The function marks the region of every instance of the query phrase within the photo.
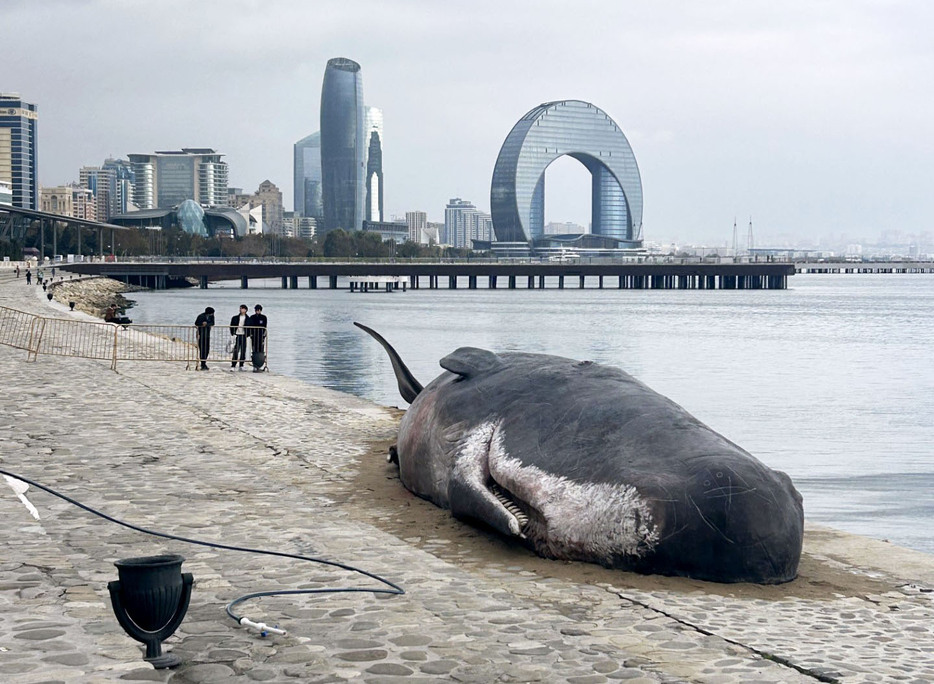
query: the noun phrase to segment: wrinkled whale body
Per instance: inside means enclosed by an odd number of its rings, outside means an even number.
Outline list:
[[[593,562],[625,570],[725,582],[781,583],[795,578],[803,542],[803,500],[786,474],[769,468],[747,452],[700,422],[682,408],[617,368],[554,356],[514,352],[497,354],[477,348],[459,348],[439,362],[445,371],[423,389],[391,346],[373,330],[356,323],[381,343],[389,354],[403,398],[411,404],[400,424],[395,454],[402,484],[415,494],[451,511],[456,517],[478,522],[527,544],[543,557]]]

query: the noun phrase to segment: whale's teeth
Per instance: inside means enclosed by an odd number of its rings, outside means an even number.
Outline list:
[[[495,483],[491,484],[491,492],[504,507],[510,513],[515,517],[523,533],[527,527],[529,522],[529,517],[516,503],[512,498]]]

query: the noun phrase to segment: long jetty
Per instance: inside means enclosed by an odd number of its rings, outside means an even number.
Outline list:
[[[446,287],[453,290],[464,285],[471,290],[483,285],[491,289],[543,289],[548,284],[562,290],[567,283],[576,283],[578,287],[633,289],[787,289],[787,278],[795,273],[794,264],[777,262],[724,264],[682,263],[547,263],[470,261],[446,263],[402,262],[330,262],[169,261],[165,262],[103,262],[62,264],[62,270],[85,275],[99,275],[154,289],[170,288],[195,280],[205,289],[211,281],[238,281],[245,290],[253,279],[281,279],[282,289],[298,289],[302,278],[306,280],[308,289],[318,289],[321,279],[329,289],[338,289],[340,278],[363,281],[367,278],[395,277],[413,289]]]

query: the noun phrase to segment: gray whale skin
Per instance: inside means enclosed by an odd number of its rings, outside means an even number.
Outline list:
[[[514,352],[497,354],[477,348],[461,347],[440,361],[444,372],[423,389],[391,346],[376,332],[356,322],[388,351],[402,396],[411,404],[400,423],[396,448],[390,460],[397,460],[402,484],[415,494],[451,511],[457,518],[478,522],[528,545],[542,557],[593,562],[623,570],[724,582],[782,583],[795,579],[803,542],[803,500],[786,474],[769,468],[747,452],[700,422],[679,406],[617,368],[554,356]]]

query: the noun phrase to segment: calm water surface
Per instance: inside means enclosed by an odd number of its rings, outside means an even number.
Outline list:
[[[393,406],[402,406],[388,359],[379,345],[351,324],[358,320],[379,331],[392,343],[423,385],[439,373],[438,359],[460,346],[548,353],[616,365],[639,378],[771,466],[788,472],[804,496],[807,519],[934,553],[934,399],[934,275],[796,275],[787,291],[643,291],[555,289],[535,290],[427,290],[366,294],[322,289],[281,290],[278,280],[251,281],[248,292],[235,286],[136,294],[135,322],[191,324],[206,305],[216,308],[218,323],[226,323],[241,303],[263,305],[270,324],[269,364],[274,371]]]

